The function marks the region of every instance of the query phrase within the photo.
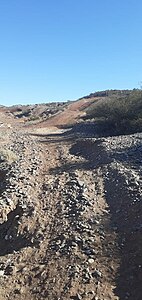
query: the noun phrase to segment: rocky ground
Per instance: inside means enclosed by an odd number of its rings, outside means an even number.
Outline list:
[[[83,136],[70,132],[58,134],[42,134],[42,130],[37,135],[33,128],[27,127],[11,116],[1,113],[0,143],[1,147],[10,151],[17,156],[12,163],[10,160],[5,161],[1,155],[0,184],[0,300],[10,299],[33,300],[39,299],[58,300],[78,299],[91,300],[142,300],[142,287],[141,283],[142,273],[142,193],[141,189],[142,173],[142,133],[126,136],[99,138]]]

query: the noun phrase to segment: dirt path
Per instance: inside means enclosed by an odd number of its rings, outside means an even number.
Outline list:
[[[76,299],[93,300],[119,300],[130,299],[141,300],[142,293],[141,284],[142,261],[141,250],[141,169],[137,160],[141,160],[141,135],[130,137],[125,142],[125,138],[89,139],[73,137],[69,134],[56,136],[37,136],[29,135],[21,125],[18,131],[12,131],[7,141],[7,145],[17,154],[18,160],[7,169],[3,183],[5,187],[0,194],[2,218],[0,228],[0,239],[1,243],[0,254],[0,300],[10,299],[33,300],[37,299],[60,300]],[[136,157],[136,147],[139,152]]]

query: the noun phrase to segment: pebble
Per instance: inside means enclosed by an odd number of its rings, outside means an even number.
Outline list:
[[[4,276],[5,271],[4,270],[0,270],[0,275],[1,277]]]
[[[90,258],[89,257],[88,262],[89,264],[93,264],[94,263],[94,259]]]

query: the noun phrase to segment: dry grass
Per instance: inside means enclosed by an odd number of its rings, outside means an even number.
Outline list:
[[[0,162],[4,162],[11,163],[15,162],[18,158],[16,154],[12,151],[8,149],[6,149],[0,148]]]

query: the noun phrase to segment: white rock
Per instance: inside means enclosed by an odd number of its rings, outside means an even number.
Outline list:
[[[0,276],[4,276],[4,270],[0,270]]]
[[[89,257],[88,262],[89,264],[93,264],[94,263],[94,259],[90,258]]]

